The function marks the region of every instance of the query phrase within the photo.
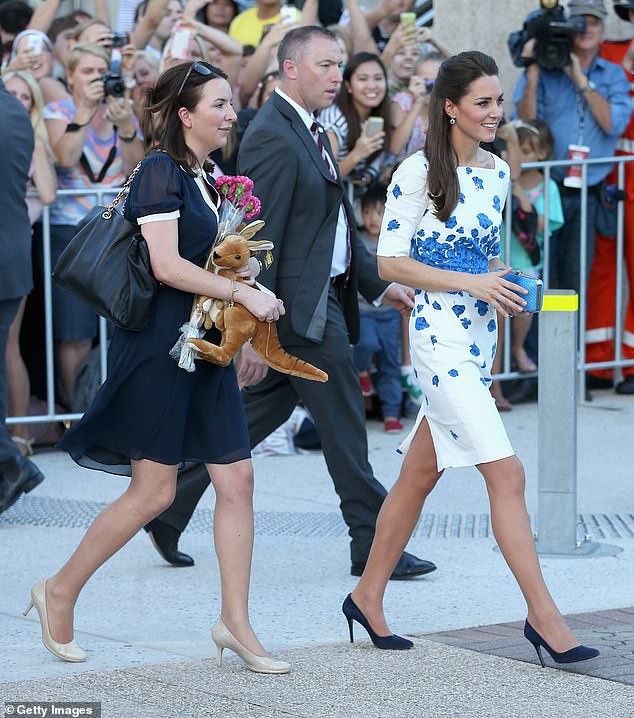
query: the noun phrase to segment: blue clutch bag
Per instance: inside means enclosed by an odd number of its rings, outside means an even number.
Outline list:
[[[543,302],[543,284],[542,280],[533,277],[522,272],[517,271],[508,274],[503,278],[521,287],[525,288],[529,293],[525,294],[517,293],[526,301],[526,305],[523,310],[530,313],[535,313],[541,311]]]

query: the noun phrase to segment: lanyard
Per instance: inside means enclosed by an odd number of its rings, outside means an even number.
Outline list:
[[[583,146],[584,140],[585,120],[587,108],[587,103],[582,93],[579,89],[575,88],[576,100],[576,105],[579,123],[579,127],[578,144]],[[588,79],[589,81],[589,74]]]
[[[79,163],[90,181],[93,185],[101,183],[105,177],[108,170],[112,164],[115,158],[117,150],[117,129],[115,126],[113,144],[104,164],[96,178],[85,154],[82,152]]]

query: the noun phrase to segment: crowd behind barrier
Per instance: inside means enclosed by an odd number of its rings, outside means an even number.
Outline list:
[[[59,412],[55,411],[56,399],[54,356],[54,343],[52,315],[52,289],[50,243],[50,227],[49,208],[45,206],[42,217],[43,237],[43,279],[45,332],[43,344],[46,357],[46,393],[47,413],[20,417],[8,417],[7,423],[33,423],[53,421],[72,421],[81,418],[82,412]],[[582,375],[586,370],[634,366],[634,361],[623,358],[621,347],[622,343],[624,306],[623,301],[626,277],[621,262],[617,263],[616,303],[615,356],[612,361],[590,363],[586,361],[585,342],[580,341],[577,368]],[[587,188],[586,167],[591,164],[616,164],[618,168],[618,189],[624,189],[624,166],[634,160],[634,156],[617,156],[613,157],[570,161],[548,161],[522,164],[523,168],[537,168],[543,170],[546,188],[549,180],[551,168],[555,166],[566,167],[573,165],[581,165],[582,183],[580,190],[583,203]],[[522,379],[525,375],[511,369],[510,342],[510,323],[505,328],[504,356],[502,372],[496,375],[497,380]],[[99,368],[102,382],[106,375],[108,326],[106,321],[100,317],[98,338]],[[106,191],[79,192],[71,190],[59,190],[59,195],[80,196],[92,200],[96,204],[104,204],[104,196],[111,196],[113,192],[118,192],[120,188],[110,188]],[[623,207],[621,202],[616,204],[617,219],[617,234],[615,239],[618,257],[622,256],[624,239]],[[551,239],[549,230],[544,232],[544,260],[543,279],[545,291],[549,289],[550,263],[549,255]],[[586,314],[587,287],[581,284],[579,318],[580,327],[585,326]],[[506,204],[505,220],[506,230],[505,235],[506,251],[510,253],[511,201]],[[583,222],[579,239],[581,248],[581,275],[585,272],[585,226]],[[550,216],[549,193],[546,189],[544,214],[546,228]]]
[[[89,365],[91,392],[106,375],[108,326],[102,318],[98,322],[55,286],[50,277],[57,256],[72,235],[74,225],[93,203],[106,203],[152,141],[153,129],[140,125],[150,89],[162,71],[177,64],[208,61],[226,72],[232,85],[238,118],[227,146],[211,155],[221,174],[235,174],[237,153],[247,126],[279,83],[276,51],[285,36],[293,27],[320,24],[333,30],[342,54],[342,81],[334,102],[317,117],[330,144],[341,177],[371,251],[378,237],[380,213],[373,214],[367,198],[385,192],[395,165],[425,143],[430,98],[441,61],[463,48],[446,46],[434,33],[432,2],[381,0],[369,10],[356,1],[306,0],[292,13],[282,0],[142,0],[121,0],[113,18],[102,0],[95,0],[93,14],[77,9],[60,16],[58,0],[45,0],[35,11],[23,0],[11,0],[1,6],[0,23],[4,33],[3,75],[9,91],[26,106],[37,139],[33,163],[57,172],[57,200],[42,178],[44,170],[31,176],[29,200],[41,214],[38,248],[33,254],[40,265],[36,288],[40,327],[25,326],[30,352],[44,355],[44,366],[35,367],[37,396],[45,400],[46,410],[29,408],[30,416],[10,416],[7,423],[14,425],[76,420],[84,409],[73,401],[73,379],[79,366]],[[601,164],[618,168],[617,195],[627,196],[631,173],[625,174],[633,141],[629,126],[616,143],[631,107],[627,89],[634,43],[603,41],[603,23],[609,11],[601,1],[569,0],[565,13],[585,16],[587,34],[571,37],[571,72],[542,72],[529,40],[520,50],[523,73],[516,88],[512,117],[523,118],[499,124],[496,140],[485,147],[508,161],[514,181],[523,169],[543,171],[543,208],[532,207],[544,220],[542,260],[529,271],[542,276],[545,288],[569,288],[556,275],[553,247],[565,243],[551,240],[554,202],[550,190],[558,189],[557,206],[567,205],[563,226],[566,244],[579,226],[576,279],[567,283],[580,293],[579,327],[593,327],[579,346],[578,366],[580,381],[587,370],[611,376],[610,370],[634,366],[634,359],[628,359],[631,317],[627,309],[626,264],[631,250],[624,202],[616,202],[614,320],[588,324],[588,278],[594,249],[593,222]],[[501,320],[492,392],[500,411],[511,406],[501,393],[500,381],[536,378],[537,362],[519,345],[526,336],[527,347],[536,354],[536,328]],[[400,379],[404,393],[403,413],[423,400],[410,364],[407,322],[400,322]],[[507,264],[517,247],[517,229],[513,217],[518,200],[534,198],[518,178],[506,204],[503,245]],[[541,122],[550,138],[550,149],[535,162],[521,160],[526,131],[535,131]],[[380,400],[378,355],[367,369],[358,368],[362,393]],[[566,155],[561,143],[576,142],[577,120],[580,139],[585,129],[591,160],[552,160]],[[574,90],[578,96],[576,109],[565,106],[545,123],[549,105],[542,103],[558,80],[558,101]],[[580,188],[569,194],[560,168],[580,168]],[[610,103],[612,127],[602,125],[601,102]],[[588,361],[587,341],[604,344],[597,355],[592,343],[590,353],[603,361]],[[622,20],[632,22],[626,2],[614,10]],[[14,439],[21,441],[21,426],[13,426]],[[603,298],[600,314],[611,312]],[[614,344],[613,359],[607,360],[610,342]],[[395,431],[404,428],[396,417]]]

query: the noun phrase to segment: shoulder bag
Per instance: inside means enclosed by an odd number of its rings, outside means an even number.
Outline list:
[[[53,279],[57,285],[72,293],[96,312],[120,328],[139,332],[146,327],[150,307],[158,286],[152,274],[148,247],[140,232],[139,227],[129,221],[115,208],[128,191],[140,167],[140,161],[117,196],[108,207],[96,206],[77,224],[74,236],[60,256],[53,271]]]

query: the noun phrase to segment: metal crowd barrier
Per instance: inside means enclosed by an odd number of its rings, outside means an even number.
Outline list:
[[[72,421],[81,418],[82,413],[56,413],[55,364],[55,351],[53,331],[52,294],[52,274],[50,240],[50,206],[44,206],[41,219],[43,252],[42,271],[44,302],[45,350],[46,362],[46,394],[47,414],[24,417],[7,417],[7,424],[24,423],[38,423],[54,421]],[[110,187],[105,190],[97,190],[83,191],[58,189],[57,196],[71,196],[94,197],[95,205],[106,204],[123,188],[119,187]],[[101,380],[105,380],[107,369],[107,340],[108,324],[104,318],[99,317],[99,345]]]
[[[617,202],[616,270],[615,352],[613,361],[586,363],[586,353],[585,332],[587,313],[587,285],[585,278],[588,273],[587,241],[587,226],[586,219],[588,188],[587,181],[587,169],[589,165],[600,164],[617,165],[617,188],[624,191],[625,164],[634,161],[634,155],[597,158],[581,160],[553,160],[522,164],[523,168],[538,168],[544,172],[544,243],[543,250],[544,262],[543,275],[544,291],[550,290],[550,206],[549,187],[552,167],[565,167],[581,165],[581,176],[582,186],[579,191],[581,196],[580,247],[579,344],[577,364],[578,379],[580,386],[584,387],[584,375],[587,370],[634,366],[634,360],[624,359],[622,353],[623,325],[625,309],[623,300],[624,294],[624,211],[623,202]],[[532,375],[521,374],[511,371],[511,356],[510,352],[511,322],[506,322],[504,336],[503,359],[503,371],[495,377],[501,380],[523,377],[537,376],[538,372]],[[511,234],[511,195],[509,194],[505,208],[505,256],[510,258]]]
[[[579,309],[579,337],[585,334],[587,290],[584,279],[587,273],[586,229],[587,177],[587,166],[593,164],[618,164],[618,188],[624,190],[625,163],[634,161],[634,155],[580,160],[548,161],[522,164],[526,168],[538,168],[543,170],[545,191],[544,204],[544,261],[543,278],[545,291],[549,288],[550,270],[549,264],[550,246],[550,209],[549,186],[552,168],[581,165],[582,178],[581,197],[580,270],[581,286]],[[43,415],[7,418],[7,423],[33,423],[53,421],[70,421],[80,419],[81,413],[55,413],[54,345],[52,311],[52,293],[50,241],[50,217],[49,208],[45,206],[42,214],[43,234],[43,272],[45,312],[46,392],[47,413]],[[623,202],[618,202],[617,245],[616,292],[615,357],[613,361],[586,363],[585,341],[581,341],[578,348],[577,369],[580,386],[583,386],[584,375],[586,370],[634,366],[634,360],[625,360],[622,355],[622,346],[624,313],[623,292],[624,273],[623,268],[624,218]],[[522,374],[511,370],[511,323],[506,321],[504,333],[503,360],[502,371],[494,377],[501,380],[535,377],[539,374]],[[96,204],[104,204],[104,197],[113,197],[121,188],[109,188],[105,190],[78,191],[74,190],[58,190],[58,196],[79,196],[94,197]],[[102,381],[106,378],[107,351],[107,321],[100,317],[99,329],[100,364]],[[510,258],[511,198],[509,194],[505,210],[505,256]]]

